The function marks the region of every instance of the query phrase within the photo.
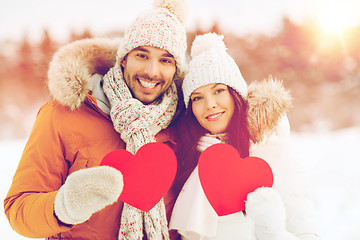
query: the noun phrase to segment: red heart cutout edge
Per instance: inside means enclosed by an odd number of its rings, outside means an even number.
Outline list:
[[[266,161],[257,157],[247,157],[242,160],[237,150],[231,145],[223,143],[219,143],[211,146],[202,152],[199,158],[198,167],[200,181],[206,197],[218,216],[222,216],[238,212],[245,210],[245,204],[248,193],[252,192],[260,187],[272,187],[273,183],[273,174],[271,168]]]
[[[107,154],[102,160],[101,165],[105,165],[113,167],[118,170],[123,174],[124,183],[124,187],[119,199],[124,202],[143,211],[148,212],[155,206],[168,191],[175,177],[177,168],[177,162],[176,157],[172,149],[164,143],[156,143],[147,143],[139,149],[135,155],[124,149],[115,150]]]

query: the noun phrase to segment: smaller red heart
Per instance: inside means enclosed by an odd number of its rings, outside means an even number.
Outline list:
[[[156,205],[169,189],[176,175],[177,163],[175,154],[170,147],[163,143],[148,143],[140,148],[135,155],[123,149],[113,151],[107,154],[103,159],[100,165],[105,165],[113,167],[119,170],[123,175],[124,183],[124,187],[119,199],[124,202],[141,210],[147,212],[151,210]]]
[[[242,160],[238,152],[233,146],[223,143],[215,144],[203,151],[199,158],[198,167],[200,181],[207,199],[219,217],[222,216],[238,212],[245,210],[245,204],[248,193],[252,192],[260,187],[271,187],[273,183],[273,174],[271,169],[267,162],[260,158],[256,157],[247,157]]]

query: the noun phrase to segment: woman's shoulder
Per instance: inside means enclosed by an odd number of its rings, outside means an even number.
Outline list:
[[[287,112],[289,112],[292,107],[292,98],[289,90],[285,89],[282,82],[274,78],[270,77],[261,81],[255,81],[248,86],[248,103],[249,107],[248,112],[248,122],[251,141],[254,143],[258,143],[262,141],[276,132],[277,127],[286,117]]]

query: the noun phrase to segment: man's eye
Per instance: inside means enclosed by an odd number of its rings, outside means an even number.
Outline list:
[[[145,58],[148,57],[144,54],[140,54],[140,53],[136,55],[137,57],[141,58]]]
[[[161,62],[163,63],[167,63],[171,64],[174,62],[170,59],[162,59]]]

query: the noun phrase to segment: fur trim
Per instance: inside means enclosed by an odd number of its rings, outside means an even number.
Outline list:
[[[270,135],[274,131],[277,124],[281,117],[292,108],[292,98],[289,91],[284,89],[282,82],[272,78],[270,75],[269,78],[260,82],[255,82],[251,83],[248,87],[248,102],[249,106],[248,115],[248,122],[250,131],[251,139],[254,143],[258,143],[264,139],[264,137]]]
[[[72,110],[78,108],[85,99],[86,95],[90,90],[89,85],[89,80],[93,74],[99,73],[99,74],[104,75],[110,68],[114,66],[116,59],[116,53],[119,47],[120,39],[82,39],[64,46],[57,51],[49,65],[48,78],[48,87],[53,98],[55,99]]]

